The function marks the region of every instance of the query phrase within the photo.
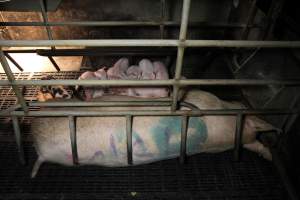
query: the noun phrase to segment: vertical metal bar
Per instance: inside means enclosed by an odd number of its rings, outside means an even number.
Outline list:
[[[162,0],[160,1],[161,3],[161,17],[160,22],[161,20],[160,29],[160,38],[162,39],[164,38],[164,34],[165,28],[164,29],[165,25],[164,27],[165,17],[165,12],[166,8],[164,7],[166,7],[165,2],[167,0]]]
[[[0,53],[0,61],[3,68],[5,72],[10,83],[13,83],[15,80],[14,76],[11,70],[4,54],[1,48]],[[22,107],[25,112],[28,112],[28,108],[24,98],[17,85],[11,85],[18,100],[18,103],[21,104]]]
[[[16,143],[18,148],[19,158],[22,165],[26,165],[25,164],[24,147],[23,146],[22,137],[19,124],[18,118],[16,116],[12,116],[13,127],[15,135]]]
[[[7,58],[8,59],[21,71],[23,71],[23,68],[11,57],[8,53],[4,53]]]
[[[46,8],[45,2],[44,0],[40,0],[40,4],[41,12],[43,19],[44,24],[47,32],[48,38],[51,40],[53,40],[53,38],[50,26],[48,26],[48,20]]]
[[[275,23],[279,16],[283,6],[284,2],[284,0],[272,0],[272,2],[269,10],[267,15],[266,24],[263,29],[261,33],[259,38],[262,38],[260,39],[265,40],[268,36],[270,32],[274,29]]]
[[[241,35],[241,40],[244,40],[248,38],[248,36],[250,29],[250,25],[252,25],[256,14],[257,13],[257,9],[256,4],[257,0],[252,0],[251,5],[249,11],[248,17],[247,18],[246,25],[243,29]]]
[[[243,124],[243,116],[244,118],[243,114],[237,114],[236,119],[236,127],[235,138],[235,142],[234,157],[235,161],[239,161],[240,157],[240,152],[242,140]]]
[[[189,120],[188,116],[182,116],[181,119],[181,138],[180,155],[180,163],[183,164],[185,162],[186,158],[186,148],[187,136],[188,124],[188,120]]]
[[[180,41],[182,42],[186,40],[186,36],[188,25],[188,21],[190,9],[190,4],[191,0],[184,0],[183,3],[182,13],[180,29],[179,38]],[[181,76],[182,67],[184,52],[184,46],[179,45],[178,47],[176,64],[175,73],[175,80],[179,80]],[[173,100],[171,109],[173,110],[173,111],[177,109],[178,94],[179,88],[177,85],[173,85]]]
[[[130,115],[127,115],[126,118],[126,128],[127,144],[127,154],[128,164],[131,165],[133,164],[133,160],[132,155],[133,151],[132,146],[132,118],[134,118]]]
[[[48,58],[57,71],[58,73],[60,70],[60,69],[58,65],[55,61],[52,56],[48,56]]]
[[[73,164],[75,165],[79,164],[78,159],[77,142],[76,130],[76,126],[75,117],[73,116],[69,116],[69,122],[70,136],[72,152]]]

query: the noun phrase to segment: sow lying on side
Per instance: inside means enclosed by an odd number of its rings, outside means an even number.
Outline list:
[[[126,121],[125,117],[77,117],[76,124],[78,156],[79,162],[82,165],[88,164],[114,167],[127,166]],[[180,156],[181,121],[180,117],[163,116],[143,117],[138,116],[133,118],[132,130],[133,164],[137,165]],[[236,123],[236,116],[203,116],[201,117],[190,117],[188,122],[187,145],[187,154],[190,155],[203,152],[221,152],[233,148]],[[32,127],[32,131],[34,138],[34,144],[39,157],[32,172],[32,176],[35,176],[39,168],[40,164],[46,161],[67,165],[73,165],[70,141],[69,121],[67,117],[57,117],[55,118],[36,118],[33,122]],[[247,149],[257,152],[267,159],[271,159],[271,155],[268,149],[255,139],[258,131],[265,131],[274,129],[274,127],[254,116],[247,116],[244,122],[242,142]],[[243,106],[223,101],[211,94],[200,90],[190,90],[184,98],[184,101],[191,103],[202,109],[232,109],[242,108]],[[134,109],[146,109],[140,107]]]

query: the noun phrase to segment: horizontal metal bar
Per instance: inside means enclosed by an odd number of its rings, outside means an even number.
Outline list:
[[[204,110],[189,110],[169,111],[155,110],[147,111],[143,110],[135,111],[131,110],[127,111],[77,111],[61,110],[57,110],[53,109],[52,111],[30,111],[26,113],[23,111],[14,111],[8,114],[4,113],[5,114],[0,113],[0,116],[26,116],[41,117],[45,117],[50,116],[48,117],[69,116],[91,116],[89,117],[98,116],[125,116],[129,115],[136,116],[180,116],[184,115],[189,116],[215,115],[235,115],[239,114],[248,115],[278,115],[295,114],[299,114],[300,111],[292,110],[282,110],[278,109],[274,110],[256,110],[238,109]]]
[[[15,80],[12,84],[7,80],[0,80],[0,86],[13,84],[12,85],[16,86],[27,86],[31,85],[35,86],[50,85],[72,85],[93,86],[165,86],[176,85],[180,86],[195,85],[218,86],[257,86],[272,85],[276,85],[295,86],[300,85],[300,80],[269,80],[247,79],[194,79],[178,80],[171,79],[167,80]]]
[[[236,48],[234,47],[243,48],[255,48],[259,47],[264,48],[300,48],[300,41],[260,41],[238,40],[188,40],[184,41],[174,40],[160,40],[152,39],[146,40],[142,39],[130,40],[121,39],[107,40],[94,40],[0,40],[0,46],[5,47],[34,47],[57,46],[77,46],[110,47],[124,47],[128,46],[137,47],[152,47],[156,46],[169,47],[183,46],[188,47],[229,47]]]
[[[24,21],[22,22],[0,22],[0,26],[100,26],[106,27],[117,26],[117,27],[122,26],[131,26],[135,27],[142,26],[161,26],[159,25],[174,27],[179,27],[181,22],[171,21],[117,21],[76,21],[54,22],[48,22],[47,25],[46,25],[42,22],[28,22]],[[189,22],[189,27],[199,27],[224,28],[245,28],[247,24],[240,23],[236,23],[216,22],[195,21],[193,22]],[[249,27],[254,28],[258,28],[261,26],[258,24],[251,24],[253,25],[249,25]]]
[[[95,106],[95,107],[99,106],[104,107],[102,106],[109,107],[114,107],[133,106],[167,106],[171,105],[171,104],[170,100],[166,101],[155,101],[157,100],[156,98],[154,103],[154,99],[152,99],[152,103],[150,100],[149,102],[143,101],[130,101],[126,102],[118,101],[111,101],[91,102],[35,102],[29,103],[29,106],[33,106],[50,107],[91,107]]]
[[[0,114],[5,113],[9,113],[18,109],[22,107],[20,104],[16,104],[16,105],[11,106],[8,108],[4,110],[0,110]]]

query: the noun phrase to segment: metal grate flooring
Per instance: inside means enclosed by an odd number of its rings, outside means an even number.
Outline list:
[[[36,178],[31,180],[29,177],[35,158],[35,154],[31,144],[26,143],[25,150],[29,163],[24,167],[19,164],[15,144],[12,142],[1,142],[0,147],[0,199],[102,199],[155,199],[159,200],[168,199],[185,199],[224,200],[236,200],[240,199],[253,200],[276,200],[287,199],[287,194],[270,162],[263,159],[251,152],[245,151],[241,162],[233,162],[232,151],[215,154],[201,154],[194,156],[188,158],[188,162],[184,165],[180,165],[177,159],[168,160],[145,165],[122,168],[107,168],[95,166],[68,167],[47,163],[42,166]]]
[[[45,75],[52,75],[54,78],[59,79],[77,79],[82,72],[83,71],[67,71],[63,72],[35,72],[31,73],[29,72],[15,73],[14,75],[17,81],[18,80],[39,80]],[[11,87],[9,86],[0,86],[0,110],[4,110],[10,107],[11,106],[16,104],[16,98],[14,93]],[[24,97],[27,103],[28,102],[32,102],[36,101],[36,97],[39,87],[35,86],[26,86],[26,89],[24,93]],[[0,132],[1,136],[5,136],[10,135],[10,132],[8,128],[9,128],[11,123],[10,118],[4,117],[0,117]],[[29,127],[28,127],[30,123],[32,118],[28,117],[24,117],[21,121],[25,129],[25,130],[29,130]],[[5,73],[0,73],[0,80],[6,80],[7,78]],[[38,107],[31,107],[30,110],[37,110],[40,108]],[[29,131],[25,131],[26,134]],[[22,89],[21,87],[20,90]]]

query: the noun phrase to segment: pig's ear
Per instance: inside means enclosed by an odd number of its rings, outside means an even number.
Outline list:
[[[254,130],[257,132],[262,131],[266,131],[277,130],[277,128],[263,120],[259,119],[258,117],[252,116],[247,116],[246,118],[246,122],[245,122],[247,126],[249,126]]]

